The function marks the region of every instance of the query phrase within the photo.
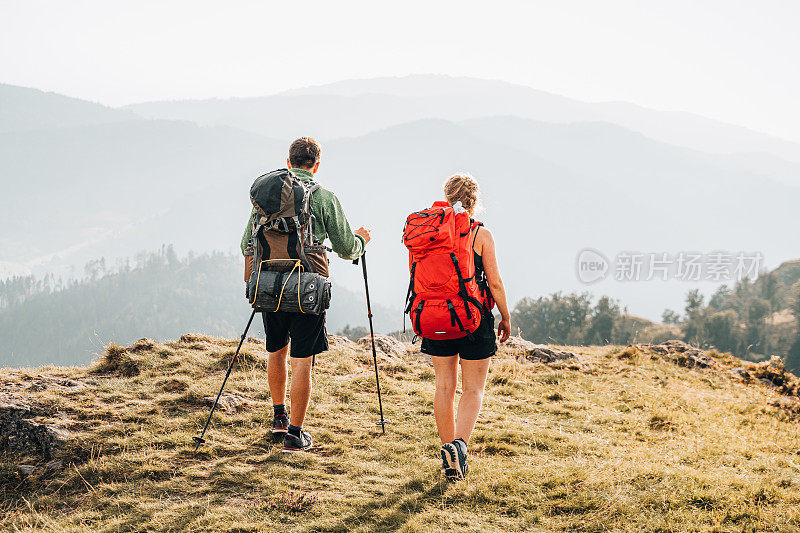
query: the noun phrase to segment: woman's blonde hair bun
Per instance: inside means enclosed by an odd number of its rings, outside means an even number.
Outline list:
[[[447,179],[444,185],[444,193],[447,201],[452,205],[460,201],[465,210],[472,216],[478,210],[480,201],[478,184],[475,178],[469,173],[456,173]]]

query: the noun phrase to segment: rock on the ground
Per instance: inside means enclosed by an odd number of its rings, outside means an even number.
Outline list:
[[[52,460],[43,465],[39,464],[19,464],[17,467],[18,471],[24,476],[31,476],[40,473],[46,473],[55,471],[61,469],[65,463],[61,460]]]
[[[26,476],[33,474],[37,467],[36,465],[22,464],[21,464],[17,467],[21,474],[22,474]]]
[[[358,348],[357,344],[348,338],[343,336],[332,334],[328,334],[327,337],[329,345],[329,348],[333,348],[347,350],[354,350]]]
[[[721,366],[704,351],[679,340],[672,340],[659,344],[650,344],[640,345],[640,348],[645,349],[651,352],[668,358],[679,366],[690,368],[712,368],[716,369]]]
[[[234,394],[223,392],[219,399],[217,406],[217,408],[229,413],[235,412],[241,408],[245,407],[248,402],[245,398]],[[211,407],[215,400],[216,396],[209,396],[202,399],[203,404]]]
[[[780,396],[769,401],[769,405],[776,407],[796,416],[800,416],[800,398],[792,396]]]
[[[406,346],[400,341],[391,336],[379,334],[374,334],[375,342],[376,352],[383,355],[389,359],[406,356],[408,353]],[[356,344],[362,348],[371,352],[371,336],[366,336],[357,340]]]
[[[57,451],[63,448],[70,440],[70,434],[63,428],[46,420],[46,410],[41,407],[13,394],[0,393],[0,450],[31,456],[40,456],[47,460],[51,460]]]
[[[783,361],[780,357],[774,356],[767,361],[762,361],[757,363],[749,362],[743,362],[744,369],[751,378],[759,381],[765,385],[771,387],[781,394],[787,396],[800,396],[800,379],[790,372],[787,372]]]
[[[39,391],[54,388],[58,390],[77,390],[82,389],[85,385],[79,381],[67,378],[61,378],[43,375],[39,375],[34,382],[27,387],[30,391]]]
[[[589,370],[589,367],[580,355],[569,351],[556,349],[546,345],[539,345],[531,343],[531,346],[524,350],[517,356],[517,360],[522,363],[543,363],[555,368],[564,368],[576,370]]]
[[[534,349],[537,345],[530,341],[526,340],[521,337],[517,336],[510,336],[502,346],[510,350],[517,350],[526,351]]]

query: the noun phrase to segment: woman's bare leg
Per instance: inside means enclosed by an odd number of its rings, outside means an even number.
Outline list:
[[[480,360],[460,360],[462,375],[462,387],[463,391],[459,402],[457,418],[455,427],[454,438],[459,438],[467,443],[473,430],[481,407],[488,370],[492,358]],[[437,387],[438,385],[438,373],[437,375]],[[440,428],[440,437],[442,433]]]
[[[432,356],[435,378],[434,412],[437,428],[442,444],[448,443],[455,439],[455,427],[454,402],[458,371],[458,363],[459,357],[455,355],[446,357]]]

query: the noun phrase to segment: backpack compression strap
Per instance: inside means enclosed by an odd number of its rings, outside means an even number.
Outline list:
[[[468,303],[473,303],[478,309],[485,310],[486,306],[470,295],[467,290],[466,283],[474,278],[474,275],[468,278],[463,277],[460,269],[458,260],[455,253],[451,253],[450,256],[455,268],[459,284],[459,296],[463,299],[466,313],[468,318],[472,320],[472,313],[469,307]]]
[[[416,293],[414,291],[414,279],[417,263],[416,261],[411,265],[410,274],[410,280],[406,298],[406,306],[405,313],[410,313],[413,302],[416,297]]]
[[[303,200],[303,213],[307,215],[304,225],[301,226],[300,216],[293,217],[298,239],[299,254],[305,269],[309,272],[315,272],[305,253],[305,249],[306,239],[310,244],[314,244],[314,239],[313,228],[315,219],[310,207],[310,201],[312,193],[321,187],[321,186],[312,180],[308,185],[304,184],[305,192]]]

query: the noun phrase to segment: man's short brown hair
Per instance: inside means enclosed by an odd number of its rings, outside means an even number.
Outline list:
[[[289,151],[289,158],[291,166],[296,168],[311,169],[314,165],[320,161],[321,148],[319,144],[315,139],[308,137],[302,137],[295,140],[291,145]]]

